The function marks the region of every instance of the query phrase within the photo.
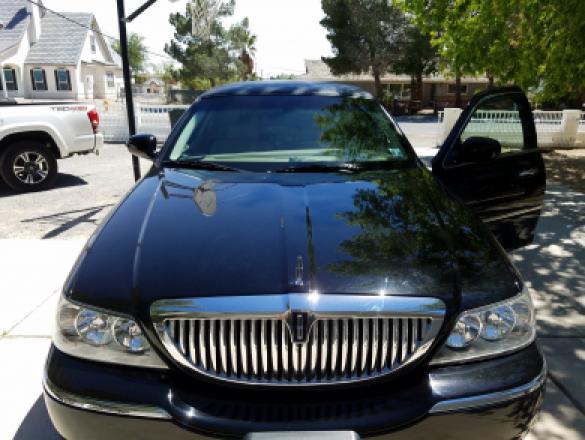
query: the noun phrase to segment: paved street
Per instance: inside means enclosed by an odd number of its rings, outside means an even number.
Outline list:
[[[41,395],[42,368],[50,342],[53,314],[61,285],[82,246],[97,224],[133,184],[130,157],[122,145],[107,145],[101,156],[84,156],[60,161],[61,173],[57,188],[42,193],[15,195],[0,185],[0,265],[2,272],[0,279],[0,356],[3,366],[0,381],[0,406],[3,410],[0,439],[49,439],[57,437],[50,423]],[[546,205],[535,243],[512,256],[531,288],[537,307],[539,338],[550,367],[550,376],[544,408],[529,438],[533,440],[560,439],[564,440],[585,439],[585,300],[585,272],[582,265],[585,260],[585,195],[552,182],[548,187]],[[433,156],[435,122],[404,121],[403,127],[423,156]],[[416,137],[411,133],[422,128],[423,134]]]

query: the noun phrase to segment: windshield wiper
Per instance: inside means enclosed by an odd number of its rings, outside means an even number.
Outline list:
[[[309,165],[299,165],[291,166],[275,170],[274,172],[283,173],[308,172],[313,172],[317,173],[322,172],[332,172],[339,171],[350,172],[357,171],[361,168],[359,166],[351,164],[332,165],[316,164],[311,164]]]
[[[197,160],[163,160],[162,165],[166,166],[187,168],[192,169],[200,169],[207,170],[222,171],[239,172],[240,170],[236,168],[231,167],[214,162],[210,162]]]

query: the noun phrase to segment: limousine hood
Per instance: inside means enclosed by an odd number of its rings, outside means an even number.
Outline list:
[[[168,169],[147,176],[120,204],[89,241],[66,285],[66,292],[75,300],[128,314],[144,312],[157,299],[205,296],[252,295],[294,292],[305,292],[428,296],[439,297],[449,305],[481,303],[490,298],[497,301],[513,294],[515,273],[509,262],[486,229],[475,217],[445,194],[429,172],[419,168],[354,174],[326,173],[267,174]]]

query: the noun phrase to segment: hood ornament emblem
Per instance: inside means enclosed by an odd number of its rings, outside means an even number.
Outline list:
[[[297,256],[295,268],[295,280],[294,284],[295,286],[300,287],[304,285],[303,278],[304,267],[303,258],[302,256]]]

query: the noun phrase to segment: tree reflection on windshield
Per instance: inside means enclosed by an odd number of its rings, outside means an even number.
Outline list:
[[[413,170],[399,173],[391,172],[368,173],[368,179],[376,186],[357,189],[353,197],[354,209],[339,213],[337,217],[349,225],[358,227],[356,235],[340,243],[340,251],[349,257],[329,265],[328,269],[334,272],[352,276],[369,277],[377,284],[376,278],[389,278],[393,285],[416,281],[419,287],[424,286],[427,278],[444,278],[452,275],[454,269],[466,274],[478,275],[493,268],[501,262],[496,250],[479,228],[478,222],[469,211],[446,197],[438,190],[431,174],[420,170]],[[489,283],[494,284],[493,277],[488,277]],[[489,290],[498,286],[485,286]]]
[[[335,156],[337,160],[345,162],[353,162],[377,160],[400,159],[406,159],[401,140],[393,126],[375,101],[349,98],[345,98],[339,102],[325,107],[315,115],[315,122],[321,130],[320,142],[328,146],[325,154]]]

